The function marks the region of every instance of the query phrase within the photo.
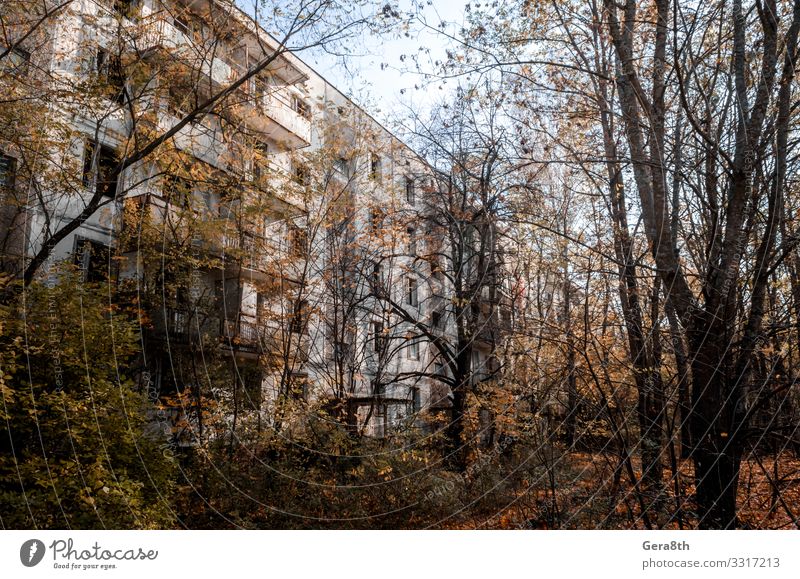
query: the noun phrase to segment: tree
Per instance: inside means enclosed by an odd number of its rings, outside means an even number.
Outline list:
[[[109,306],[101,286],[83,286],[73,292],[60,291],[58,283],[77,283],[75,273],[51,268],[45,283],[28,285],[23,302],[2,307],[2,341],[0,390],[2,394],[0,445],[3,450],[0,465],[0,503],[4,528],[164,528],[175,524],[177,518],[171,504],[174,488],[173,448],[152,435],[153,426],[164,426],[150,420],[151,408],[145,392],[140,392],[128,368],[137,351],[137,329],[123,311]]]

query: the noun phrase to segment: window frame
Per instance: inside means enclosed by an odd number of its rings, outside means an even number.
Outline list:
[[[415,277],[407,276],[406,293],[406,305],[416,308],[419,308],[419,285]]]
[[[82,183],[85,188],[93,190],[93,194],[98,193],[103,186],[102,196],[115,199],[119,183],[119,173],[112,182],[100,178],[103,176],[103,161],[111,159],[115,164],[119,165],[119,160],[113,147],[100,143],[87,136],[84,140],[82,179]]]
[[[405,192],[406,202],[410,205],[415,207],[416,201],[415,183],[413,177],[409,176],[405,176]]]

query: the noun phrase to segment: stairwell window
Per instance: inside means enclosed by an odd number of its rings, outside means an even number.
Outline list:
[[[349,177],[349,164],[346,158],[340,157],[335,160],[333,168],[335,172],[342,177],[347,178]]]
[[[290,223],[289,226],[289,248],[290,254],[296,257],[305,257],[308,253],[308,244],[309,240],[307,231],[303,228],[297,225]]]
[[[413,178],[409,177],[405,177],[405,188],[406,200],[411,206],[415,205],[415,184]]]
[[[416,232],[414,227],[407,227],[408,245],[408,255],[413,256],[417,256],[417,243]]]
[[[418,294],[418,284],[416,278],[408,277],[407,280],[407,287],[406,304],[412,307],[418,307],[419,303]]]
[[[372,351],[376,353],[380,353],[383,349],[383,343],[384,339],[383,330],[383,322],[371,322],[370,327],[370,342],[372,347]]]
[[[291,322],[291,330],[293,333],[302,334],[306,332],[307,327],[309,304],[308,300],[298,300],[295,304],[295,306]]]
[[[370,162],[370,169],[369,176],[371,180],[379,180],[381,176],[381,160],[379,156],[375,153],[371,153]]]
[[[420,360],[420,345],[419,341],[416,337],[412,336],[408,338],[408,343],[406,349],[406,358],[410,360]]]
[[[410,398],[409,413],[413,415],[419,413],[421,409],[421,395],[419,387],[414,386],[410,388]]]

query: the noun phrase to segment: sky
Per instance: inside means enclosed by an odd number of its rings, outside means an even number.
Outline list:
[[[418,72],[407,55],[418,54],[420,46],[428,48],[431,54],[419,59],[421,71],[430,73],[435,71],[434,61],[445,59],[445,51],[450,42],[442,35],[418,25],[408,31],[408,37],[399,31],[379,38],[371,35],[362,37],[360,42],[350,46],[347,56],[334,56],[318,50],[301,51],[300,56],[331,83],[384,124],[391,127],[394,116],[401,115],[410,106],[427,108],[443,94],[439,82],[431,82]],[[421,14],[423,20],[435,27],[441,22],[448,22],[448,30],[457,30],[463,23],[466,0],[431,0]],[[410,2],[401,0],[399,8],[409,10]]]

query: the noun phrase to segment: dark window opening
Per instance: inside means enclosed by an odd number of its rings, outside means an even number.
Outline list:
[[[378,353],[382,352],[384,343],[383,324],[382,322],[371,322],[372,346],[374,352]]]
[[[299,163],[294,166],[294,179],[297,184],[304,186],[308,184],[309,180],[309,173],[307,165],[299,164]]]
[[[293,96],[293,109],[301,116],[306,119],[311,119],[311,109],[308,103],[298,96]]]
[[[407,292],[406,301],[407,305],[414,307],[418,307],[418,292],[417,281],[413,278],[408,278],[407,285]]]
[[[175,205],[186,208],[190,207],[193,190],[192,183],[186,178],[172,174],[164,176],[164,188],[163,192],[166,200]]]
[[[179,31],[185,35],[189,35],[190,31],[190,25],[189,27],[188,19],[184,16],[179,16],[177,15],[173,17],[173,24]]]
[[[407,227],[408,245],[408,254],[411,256],[416,256],[417,252],[417,245],[416,232],[413,227]]]
[[[381,162],[380,157],[376,154],[372,152],[370,160],[370,171],[369,175],[372,180],[376,180],[380,178],[381,174]]]
[[[12,189],[14,187],[16,171],[16,160],[12,157],[6,155],[0,154],[0,194]]]
[[[252,160],[251,175],[253,180],[259,180],[265,177],[268,172],[268,163],[269,148],[268,144],[259,140],[253,141],[253,150],[256,154],[254,155]]]
[[[82,180],[83,185],[88,188],[94,187],[96,192],[104,196],[114,198],[117,191],[118,170],[119,161],[113,148],[105,145],[100,145],[98,150],[98,144],[91,140],[85,141]]]
[[[440,312],[435,311],[431,313],[431,324],[434,329],[441,329],[442,325],[442,317]]]
[[[307,300],[298,300],[295,304],[290,326],[293,333],[301,334],[306,332],[307,328],[308,314],[309,304]]]
[[[372,283],[375,288],[379,288],[382,284],[383,281],[382,276],[382,267],[380,263],[376,262],[373,264],[372,277]]]
[[[293,224],[289,224],[289,249],[292,256],[301,257],[307,255],[308,249],[308,232],[303,228]]]
[[[0,62],[0,71],[10,74],[23,76],[28,73],[30,61],[30,52],[19,47],[13,47],[8,53]]]
[[[405,186],[406,198],[407,202],[411,205],[415,205],[415,188],[414,181],[411,177],[406,177],[405,182]]]
[[[107,92],[112,100],[121,105],[125,103],[125,78],[123,72],[122,64],[119,55],[115,55],[102,48],[98,48],[95,59],[95,71],[98,76],[98,80],[103,84],[102,89]]]
[[[334,170],[339,174],[344,177],[349,177],[349,168],[347,159],[343,158],[339,158],[334,161]]]
[[[421,408],[421,395],[419,387],[411,387],[410,392],[410,398],[411,402],[409,410],[411,414],[416,414],[420,412]]]
[[[128,17],[136,4],[136,0],[113,0],[113,8],[119,15]]]
[[[87,239],[79,239],[76,244],[75,259],[75,263],[81,269],[83,281],[92,283],[107,280],[110,272],[110,251],[107,245]]]

